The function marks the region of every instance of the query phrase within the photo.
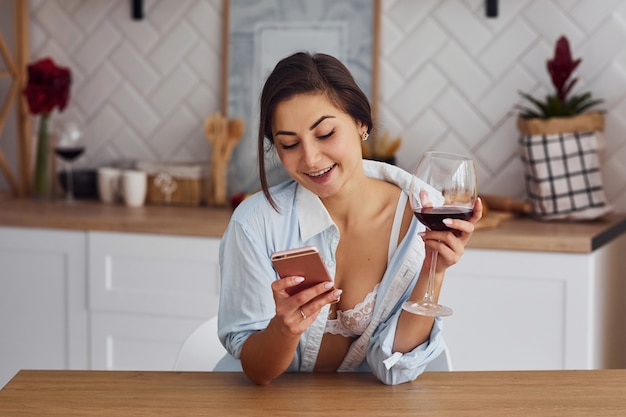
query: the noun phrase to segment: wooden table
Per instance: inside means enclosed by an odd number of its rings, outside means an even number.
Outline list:
[[[286,374],[267,386],[256,386],[241,373],[199,373],[120,371],[20,371],[0,392],[0,416],[28,416],[274,416],[423,416],[538,417],[542,416],[593,417],[626,415],[626,370],[587,370],[583,371],[453,372],[427,372],[411,383],[391,386],[382,385],[370,374]]]

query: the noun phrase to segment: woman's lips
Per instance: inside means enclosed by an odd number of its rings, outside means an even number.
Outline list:
[[[325,181],[336,166],[336,164],[333,164],[332,166],[320,171],[315,172],[306,174],[311,180],[317,183],[321,183]]]

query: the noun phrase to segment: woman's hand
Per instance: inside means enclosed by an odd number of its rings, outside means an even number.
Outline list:
[[[455,231],[436,231],[428,230],[420,234],[425,243],[426,248],[429,252],[438,251],[437,272],[442,272],[459,261],[464,252],[464,249],[471,237],[475,229],[475,225],[482,217],[482,201],[478,197],[474,204],[473,211],[471,217],[466,221],[458,219],[446,219],[445,222],[447,227]],[[429,269],[431,257],[427,254],[424,267]]]
[[[274,281],[271,286],[276,306],[276,314],[271,320],[266,328],[250,335],[243,345],[241,356],[242,367],[247,376],[256,383],[262,385],[268,384],[286,370],[293,359],[301,335],[312,322],[316,319],[324,305],[338,301],[342,291],[334,289],[332,281],[321,283],[291,295],[287,294],[287,289],[299,284],[303,278],[295,276],[290,276]]]
[[[298,276],[288,276],[272,282],[272,287],[276,308],[276,313],[275,320],[278,320],[291,335],[298,335],[304,332],[309,325],[314,322],[323,307],[328,304],[337,302],[342,292],[340,289],[334,289],[333,282],[324,282],[291,295],[287,294],[287,289],[295,286],[301,283],[305,278]]]

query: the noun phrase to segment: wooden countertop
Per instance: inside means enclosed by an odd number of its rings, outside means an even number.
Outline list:
[[[226,228],[232,212],[231,208],[201,207],[148,206],[138,208],[130,208],[120,205],[108,205],[93,201],[80,201],[70,207],[59,201],[40,201],[29,199],[8,199],[0,201],[0,225],[4,226],[141,233],[211,237],[221,237]],[[513,250],[576,253],[589,253],[618,237],[626,233],[626,212],[608,216],[600,220],[585,222],[544,222],[526,218],[514,218],[502,220],[498,227],[477,230],[468,245],[469,248],[480,249]]]
[[[243,373],[207,372],[84,371],[45,371],[21,370],[0,392],[0,414],[4,416],[155,416],[270,416],[274,417],[311,416],[426,416],[535,417],[626,416],[626,369],[610,370],[546,371],[437,372],[426,372],[412,382],[393,386],[383,385],[370,373],[286,373],[267,386],[257,386],[250,382]]]
[[[501,221],[499,227],[477,230],[468,245],[469,248],[553,252],[578,253],[589,253],[598,249],[604,245],[626,233],[626,213],[610,214],[599,220],[580,222],[556,221],[540,221],[525,217],[515,217]]]
[[[229,208],[207,207],[158,206],[154,205],[132,208],[117,204],[105,204],[95,201],[80,200],[74,205],[66,205],[61,201],[41,201],[26,199],[11,199],[0,202],[0,225],[5,226],[81,230],[179,235],[220,238],[224,233],[233,210]]]

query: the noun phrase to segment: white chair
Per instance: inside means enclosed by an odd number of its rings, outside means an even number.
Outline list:
[[[213,317],[197,328],[184,342],[177,356],[174,369],[180,371],[212,371],[216,365],[227,353],[220,341],[217,334],[217,317]],[[451,359],[447,347],[439,356],[427,365],[425,371],[452,371]]]
[[[210,319],[197,328],[184,342],[177,356],[174,369],[178,371],[212,371],[216,365],[227,353],[220,341],[217,334],[217,316]]]
[[[438,371],[452,371],[452,365],[450,356],[449,351],[446,347],[442,353],[436,358],[427,365],[425,372]]]

